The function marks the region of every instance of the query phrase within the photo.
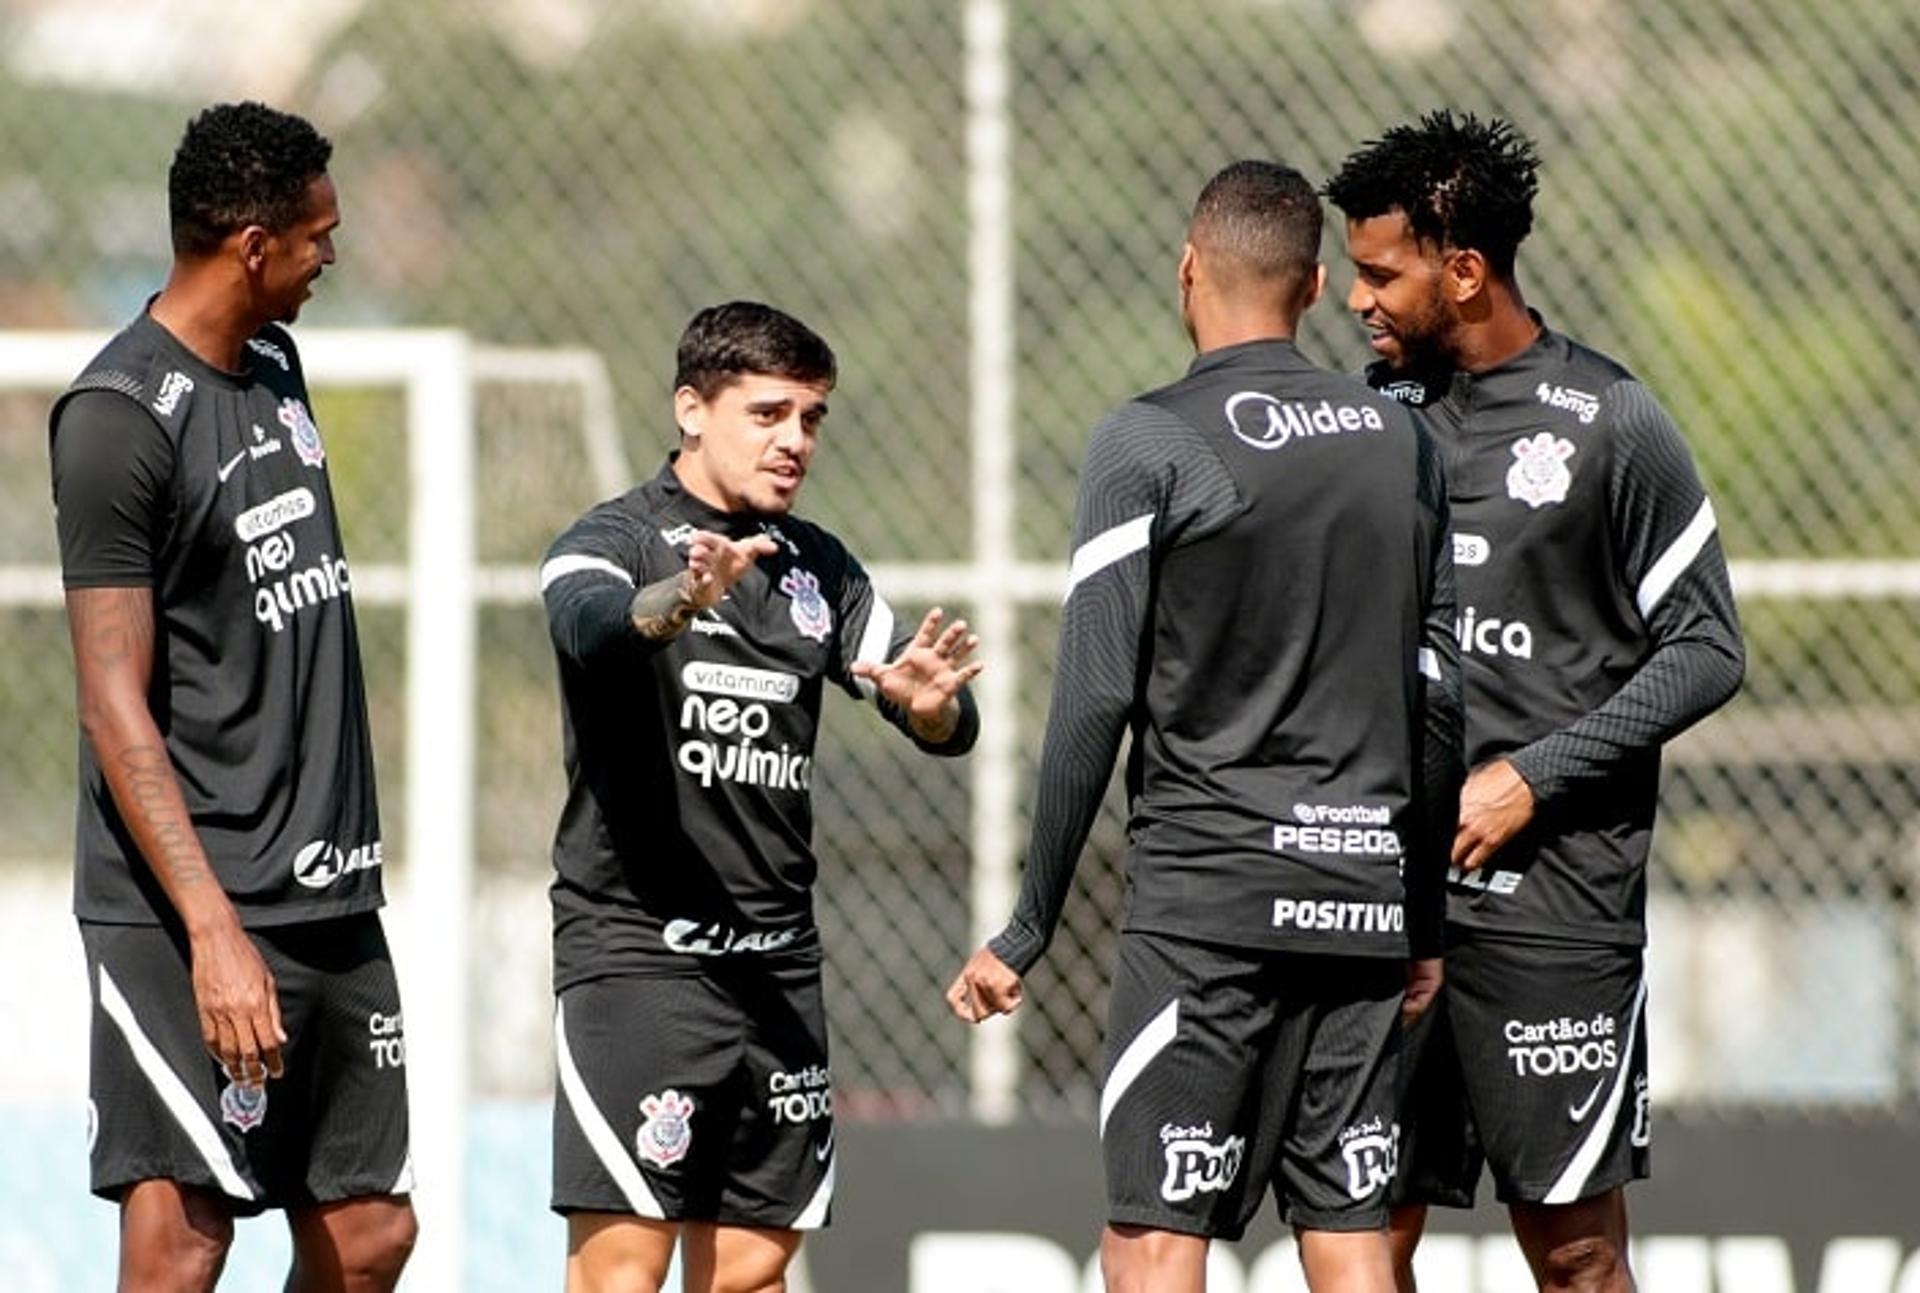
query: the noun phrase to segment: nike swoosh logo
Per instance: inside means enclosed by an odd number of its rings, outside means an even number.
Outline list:
[[[1568,1113],[1571,1121],[1578,1123],[1582,1121],[1593,1106],[1600,1092],[1608,1080],[1607,1076],[1602,1076],[1596,1083],[1585,1100],[1577,1106],[1569,1106]]]
[[[246,450],[242,451],[234,455],[228,462],[217,469],[218,482],[224,483],[237,468],[246,455]]]
[[[825,1162],[831,1153],[833,1146],[833,1136],[831,1130],[825,1143],[815,1149],[814,1154],[817,1161]]]

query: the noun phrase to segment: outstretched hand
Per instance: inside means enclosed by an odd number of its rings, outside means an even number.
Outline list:
[[[895,660],[885,665],[857,660],[851,667],[854,675],[872,682],[880,695],[903,711],[916,735],[935,744],[952,735],[960,716],[958,694],[962,688],[982,671],[983,663],[969,660],[980,642],[962,619],[941,630],[944,611],[937,607],[927,613],[910,643]]]
[[[977,1024],[997,1014],[1012,1014],[1024,1000],[1021,976],[1002,961],[995,953],[983,946],[973,953],[946,992],[945,999],[956,1016],[964,1021]]]
[[[706,610],[718,604],[730,588],[752,567],[759,557],[769,555],[778,550],[775,541],[764,533],[736,540],[709,531],[697,530],[689,537],[687,572],[682,586],[685,598],[698,610]]]

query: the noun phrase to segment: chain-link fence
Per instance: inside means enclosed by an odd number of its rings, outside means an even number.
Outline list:
[[[8,3],[0,20],[0,327],[108,326],[131,314],[165,274],[165,166],[185,117],[201,102],[251,93],[310,115],[333,137],[346,225],[308,322],[455,325],[492,344],[592,346],[611,362],[632,470],[650,474],[668,444],[666,398],[673,338],[695,307],[734,295],[765,297],[815,323],[841,351],[844,375],[805,507],[870,562],[963,562],[971,552],[965,4],[901,0],[351,0],[248,8],[247,37],[222,4]],[[1629,363],[1659,394],[1691,439],[1736,561],[1885,561],[1920,555],[1920,445],[1904,434],[1920,287],[1920,10],[1902,0],[1007,0],[1017,379],[1017,550],[1024,561],[1061,560],[1085,431],[1103,409],[1185,367],[1171,279],[1187,210],[1204,179],[1235,156],[1281,156],[1317,178],[1386,125],[1441,103],[1509,116],[1538,140],[1548,166],[1521,277],[1550,322]],[[1915,881],[1920,864],[1920,605],[1897,567],[1768,568],[1742,602],[1752,660],[1744,696],[1673,751],[1655,863],[1656,1076],[1669,1095],[1699,1104],[1911,1101],[1920,1090]],[[866,714],[831,701],[817,778],[822,905],[843,1109],[882,1117],[964,1109],[968,1040],[937,997],[969,945],[969,791],[964,769],[920,759]],[[535,1093],[548,1083],[542,882],[560,789],[553,671],[537,608],[493,606],[482,617],[476,1068],[482,1093]],[[71,683],[58,605],[0,605],[0,812],[10,866],[64,866],[71,818]],[[1098,823],[1057,946],[1033,977],[1021,1026],[1022,1106],[1037,1115],[1090,1109],[1125,828],[1116,799]],[[525,564],[592,498],[571,406],[497,390],[481,398],[480,548],[485,561]],[[355,562],[401,558],[406,504],[395,403],[375,393],[327,391],[319,402]],[[0,564],[52,562],[40,396],[0,398]],[[402,614],[364,613],[390,840],[400,838]],[[1024,787],[1044,714],[1056,619],[1030,606],[988,656],[1018,663]],[[1337,228],[1326,246],[1336,291],[1310,318],[1303,344],[1329,365],[1357,368],[1365,345],[1338,305],[1346,280]]]

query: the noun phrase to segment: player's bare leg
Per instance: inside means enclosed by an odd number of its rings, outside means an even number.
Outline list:
[[[294,1261],[286,1293],[387,1293],[395,1287],[417,1237],[418,1226],[411,1204],[405,1196],[377,1196],[343,1200],[290,1211],[289,1224],[293,1239]]]
[[[1204,1293],[1205,1265],[1209,1241],[1203,1237],[1131,1225],[1112,1225],[1102,1229],[1100,1259],[1107,1293]]]
[[[1567,1205],[1515,1204],[1509,1208],[1515,1234],[1542,1293],[1633,1293],[1634,1285],[1628,1262],[1628,1228],[1623,1189],[1617,1189]]]
[[[233,1237],[233,1219],[221,1198],[211,1192],[167,1179],[151,1179],[134,1183],[121,1200],[119,1286],[123,1293],[207,1293],[215,1287]]]
[[[1394,1269],[1396,1293],[1418,1293],[1413,1267],[1413,1257],[1424,1231],[1428,1210],[1426,1204],[1404,1204],[1391,1209],[1388,1231]]]
[[[802,1232],[786,1229],[757,1228],[690,1222],[685,1229],[683,1248],[686,1293],[785,1293],[785,1271],[801,1244]]]
[[[1392,1293],[1395,1284],[1391,1250],[1385,1230],[1339,1231],[1300,1229],[1297,1233],[1299,1254],[1309,1289],[1314,1293]]]
[[[659,1293],[667,1274],[680,1228],[679,1222],[654,1221],[616,1213],[578,1212],[569,1214],[565,1293]]]

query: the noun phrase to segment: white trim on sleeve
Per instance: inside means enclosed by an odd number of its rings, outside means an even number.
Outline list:
[[[1148,546],[1151,538],[1151,528],[1156,514],[1148,512],[1115,526],[1088,540],[1073,553],[1063,602],[1069,599],[1077,586],[1101,570]]]
[[[550,559],[540,567],[540,589],[544,593],[551,584],[568,575],[592,571],[612,575],[630,587],[635,584],[631,574],[613,562],[603,558],[581,554],[564,554]]]
[[[1686,527],[1651,566],[1642,581],[1636,595],[1636,603],[1643,620],[1647,618],[1689,565],[1696,559],[1716,530],[1716,520],[1710,499],[1703,499],[1700,508]]]

